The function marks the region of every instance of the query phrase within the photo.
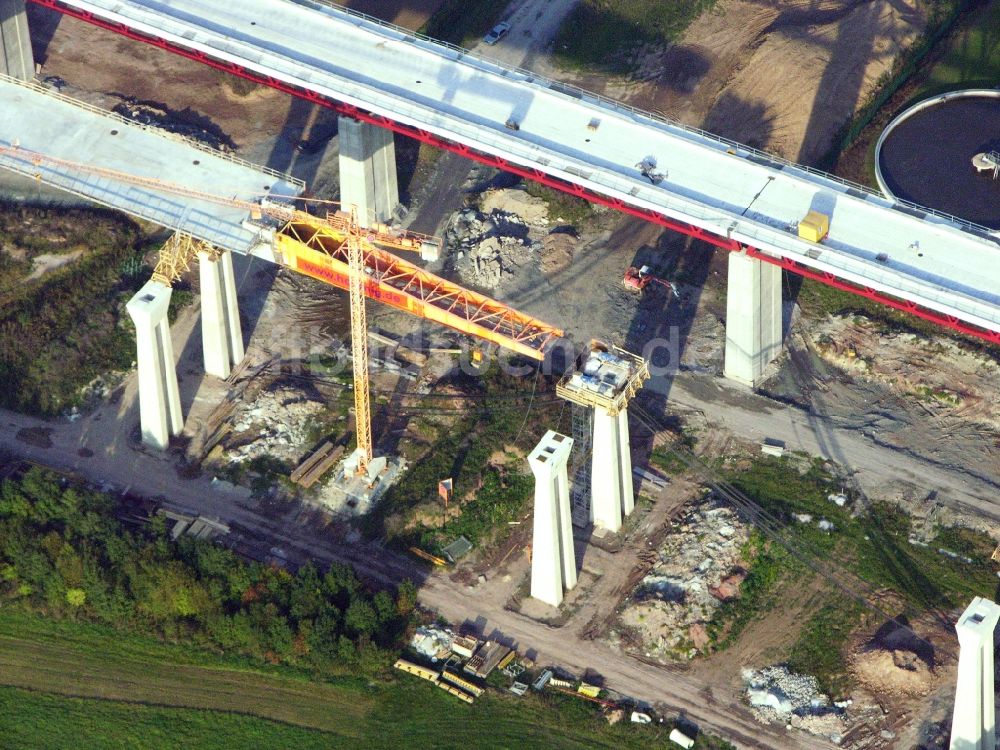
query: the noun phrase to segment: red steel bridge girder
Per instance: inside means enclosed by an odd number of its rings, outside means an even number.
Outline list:
[[[58,0],[29,0],[36,4],[178,55],[336,111],[343,115],[388,129],[419,141],[460,155],[471,160],[509,172],[583,199],[645,220],[729,251],[745,251],[750,256],[779,266],[788,271],[872,300],[966,335],[982,339],[995,345],[1000,345],[1000,332],[979,328],[956,318],[842,279],[832,274],[811,269],[792,259],[775,258],[727,237],[719,236],[693,225],[675,220],[651,210],[633,206],[618,198],[608,196],[548,174],[541,170],[520,165],[495,155],[484,153],[424,130],[287,83],[278,79],[138,31],[126,25],[101,18],[93,13],[69,6]]]

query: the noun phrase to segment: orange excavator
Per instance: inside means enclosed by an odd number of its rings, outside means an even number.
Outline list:
[[[629,289],[639,292],[643,291],[650,283],[655,283],[666,287],[675,297],[679,297],[678,293],[674,284],[666,280],[661,279],[652,274],[651,269],[646,264],[641,267],[630,266],[626,271],[623,280],[624,286]]]

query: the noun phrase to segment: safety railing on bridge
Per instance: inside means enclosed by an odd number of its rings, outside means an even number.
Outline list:
[[[78,99],[63,94],[54,88],[41,84],[36,81],[26,81],[0,73],[0,81],[35,91],[73,106],[101,116],[126,126],[148,131],[154,131],[159,135],[244,168],[254,170],[297,187],[301,190],[305,188],[305,182],[286,173],[247,161],[233,154],[216,149],[195,139],[152,125],[147,125]]]
[[[954,215],[933,209],[899,198],[890,198],[867,186],[809,166],[801,164],[675,120],[607,97],[571,84],[554,81],[532,71],[498,61],[445,41],[434,39],[420,33],[345,7],[329,0],[292,0],[301,6],[331,9],[355,19],[357,26],[369,25],[397,33],[400,41],[412,44],[420,40],[447,49],[456,54],[455,60],[484,64],[493,68],[507,77],[518,76],[526,83],[609,109],[639,117],[703,138],[723,149],[736,149],[739,156],[753,156],[782,168],[792,168],[813,177],[828,181],[843,189],[855,191],[862,198],[871,197],[888,204],[902,206],[945,221],[979,236],[986,235],[998,236],[996,231]]]

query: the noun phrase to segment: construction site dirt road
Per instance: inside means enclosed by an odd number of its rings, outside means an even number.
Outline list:
[[[317,513],[297,506],[279,517],[252,499],[248,491],[205,477],[182,479],[170,457],[136,452],[132,439],[136,416],[134,376],[125,382],[121,399],[75,421],[47,421],[0,411],[0,451],[79,475],[114,492],[127,489],[144,497],[163,498],[169,507],[218,518],[232,526],[234,536],[257,542],[260,556],[277,547],[290,562],[337,560],[353,564],[363,576],[388,584],[407,578],[420,582],[420,601],[454,622],[470,621],[486,634],[501,635],[542,663],[557,664],[578,672],[589,669],[603,676],[609,688],[672,709],[749,747],[816,747],[818,741],[759,726],[741,705],[738,694],[729,687],[705,685],[685,673],[625,657],[603,641],[585,638],[576,627],[556,628],[507,609],[507,595],[490,597],[481,587],[468,587],[439,574],[430,575],[413,561],[374,544],[346,544],[317,522]],[[851,465],[884,481],[929,479],[963,502],[975,503],[993,515],[998,511],[975,481],[926,464],[912,457],[875,446],[862,434],[835,428],[796,410],[720,385],[700,394],[686,382],[674,381],[671,397],[724,423],[729,429],[755,439],[762,433],[784,434],[788,447],[823,452],[833,438]],[[178,345],[188,338],[198,319],[197,308],[188,308],[172,329]],[[634,565],[634,550],[618,563],[624,568]]]
[[[608,688],[682,714],[709,731],[718,732],[746,748],[805,748],[826,747],[813,738],[759,725],[741,705],[737,693],[696,682],[681,673],[621,655],[601,640],[587,640],[505,609],[504,601],[493,601],[441,574],[429,575],[415,562],[372,543],[345,543],[314,523],[315,515],[301,512],[298,525],[289,518],[276,519],[259,509],[247,491],[202,478],[179,481],[174,465],[162,458],[125,451],[104,452],[98,445],[92,458],[80,459],[78,453],[93,416],[68,424],[50,424],[7,412],[0,412],[4,429],[0,441],[0,450],[61,470],[73,472],[104,487],[149,497],[168,498],[163,505],[177,511],[214,517],[230,525],[234,535],[258,540],[262,556],[275,548],[290,562],[343,562],[354,566],[360,575],[386,585],[410,579],[418,582],[420,603],[454,622],[473,622],[483,633],[510,643],[542,664],[553,664],[578,673],[588,670],[602,675]],[[48,447],[24,442],[26,429],[40,436]]]

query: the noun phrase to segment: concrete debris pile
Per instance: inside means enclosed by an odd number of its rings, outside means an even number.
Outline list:
[[[742,559],[742,550],[749,538],[749,530],[730,509],[711,500],[690,511],[679,521],[658,552],[659,560],[628,598],[620,618],[621,625],[641,635],[646,656],[691,659],[710,643],[706,626],[722,602],[740,597],[740,585],[745,578],[747,562]]]
[[[431,626],[422,626],[417,628],[410,645],[415,652],[435,662],[441,659],[445,659],[451,654],[454,636],[451,630]]]
[[[499,289],[516,275],[517,269],[532,259],[535,244],[528,238],[528,225],[522,218],[515,214],[495,209],[488,214],[469,208],[458,213],[453,219],[445,236],[447,246],[452,249],[454,266],[465,282],[480,288],[491,290]]]
[[[769,666],[760,670],[744,669],[742,675],[746,688],[746,694],[755,718],[764,723],[779,721],[814,734],[826,736],[839,743],[848,727],[843,711],[851,702],[832,704],[828,696],[821,692],[815,677],[793,673],[783,666]]]
[[[306,398],[298,391],[280,386],[263,392],[252,402],[242,405],[233,418],[232,425],[233,436],[230,443],[236,446],[230,449],[227,456],[230,463],[238,463],[267,455],[294,462],[301,458],[310,434],[310,428],[316,421],[315,417],[326,409],[323,403]]]

